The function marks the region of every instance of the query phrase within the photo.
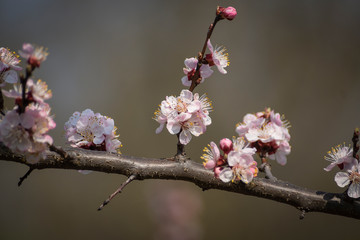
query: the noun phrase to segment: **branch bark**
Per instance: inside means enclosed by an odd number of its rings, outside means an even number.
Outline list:
[[[180,161],[176,161],[172,158],[163,159],[147,158],[142,158],[81,149],[69,148],[63,148],[68,155],[66,159],[54,152],[48,152],[47,158],[36,164],[30,165],[25,162],[24,156],[14,154],[6,147],[0,144],[0,160],[16,162],[27,165],[34,169],[45,169],[49,168],[83,170],[90,170],[108,173],[112,173],[124,175],[128,177],[136,174],[136,180],[157,179],[180,180],[191,182],[195,184],[204,190],[215,189],[248,195],[264,198],[294,206],[304,214],[306,212],[320,212],[360,219],[360,201],[348,198],[345,194],[333,193],[311,190],[301,187],[279,180],[271,180],[263,178],[255,178],[250,184],[238,183],[225,183],[220,180],[215,178],[212,171],[207,170],[200,164],[189,159]]]

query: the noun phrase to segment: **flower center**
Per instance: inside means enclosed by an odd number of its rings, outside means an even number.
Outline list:
[[[350,174],[349,178],[351,182],[352,180],[352,182],[357,184],[360,183],[360,173],[354,171]]]

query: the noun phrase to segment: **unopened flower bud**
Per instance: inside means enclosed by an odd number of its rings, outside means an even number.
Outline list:
[[[221,139],[220,142],[220,149],[226,154],[228,154],[231,150],[232,152],[233,146],[233,144],[231,140],[227,138],[223,138],[225,139]]]
[[[219,178],[219,175],[222,169],[221,167],[215,167],[214,170],[214,174],[216,178]]]
[[[221,16],[222,18],[223,19],[232,20],[236,17],[237,13],[236,9],[230,6],[226,8],[218,6],[217,9],[216,14]]]

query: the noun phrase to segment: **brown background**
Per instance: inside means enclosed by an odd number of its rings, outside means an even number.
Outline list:
[[[227,75],[216,73],[195,90],[201,94],[206,93],[213,102],[212,123],[205,135],[193,139],[186,148],[189,157],[199,162],[203,147],[210,142],[235,135],[235,125],[246,113],[260,111],[269,106],[284,114],[291,123],[292,151],[285,168],[274,163],[274,174],[279,178],[306,187],[326,191],[341,192],[333,180],[336,171],[327,173],[323,169],[328,163],[322,158],[331,147],[344,142],[350,143],[353,129],[360,125],[359,89],[360,81],[360,2],[343,0],[303,1],[276,0],[218,1],[30,1],[2,0],[0,10],[0,45],[15,50],[20,49],[24,41],[48,46],[50,54],[47,60],[34,75],[46,81],[54,93],[50,102],[57,126],[51,133],[57,145],[64,145],[63,126],[73,112],[88,108],[114,118],[124,146],[121,151],[126,155],[154,157],[167,157],[175,154],[176,138],[164,131],[159,135],[154,134],[158,124],[151,119],[154,111],[166,95],[178,95],[182,88],[181,81],[184,58],[195,56],[202,46],[208,25],[213,20],[216,5],[235,6],[239,14],[233,22],[220,22],[213,33],[212,43],[227,46],[231,63]],[[35,171],[22,187],[17,187],[18,178],[28,170],[22,165],[0,161],[0,239],[152,239],[157,228],[149,202],[155,192],[168,185],[163,181],[134,182],[102,212],[95,211],[99,204],[125,180],[124,176],[95,173],[85,176],[71,170],[51,170]],[[309,213],[302,222],[298,219],[299,213],[295,208],[267,200],[214,190],[203,192],[190,183],[178,183],[181,187],[188,188],[200,199],[201,207],[199,225],[202,239],[237,238],[299,239],[321,237],[326,240],[343,238],[358,237],[358,220],[316,213]]]

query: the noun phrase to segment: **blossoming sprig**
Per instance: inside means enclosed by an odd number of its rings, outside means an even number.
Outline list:
[[[206,146],[203,151],[205,152],[201,158],[205,161],[203,164],[206,169],[210,169],[214,171],[214,176],[224,182],[235,182],[240,180],[246,184],[252,181],[254,177],[256,177],[258,172],[257,163],[252,156],[256,153],[256,148],[250,148],[248,143],[247,145],[242,137],[236,138],[234,137],[232,142],[230,139],[225,138],[220,141],[220,148],[223,153],[221,154],[216,144],[212,141],[209,145],[209,150]]]
[[[0,123],[0,141],[15,153],[25,154],[27,163],[35,163],[42,159],[47,155],[45,153],[48,148],[53,143],[53,139],[47,134],[49,130],[55,128],[56,124],[50,114],[50,107],[47,103],[43,102],[51,97],[51,91],[47,89],[46,83],[38,81],[35,85],[31,79],[27,83],[27,88],[23,91],[21,86],[18,87],[14,84],[14,89],[9,91],[2,90],[2,92],[6,97],[15,98],[16,105],[13,110],[7,112]],[[29,104],[24,108],[23,112],[20,112],[22,100],[22,92],[26,92],[26,100]]]
[[[230,20],[234,19],[237,14],[236,9],[232,7],[226,7],[228,8],[221,7],[217,7],[216,14],[215,18],[212,24],[210,24],[204,44],[202,50],[197,57],[197,63],[193,59],[192,62],[196,63],[196,67],[191,65],[191,67],[185,63],[186,67],[186,72],[184,68],[186,76],[182,78],[182,81],[185,86],[190,86],[189,91],[193,92],[196,86],[202,82],[204,78],[208,77],[212,72],[204,69],[203,64],[214,64],[222,68],[221,72],[224,73],[223,67],[228,65],[228,62],[225,63],[224,60],[227,60],[227,55],[224,55],[224,51],[222,51],[215,47],[215,52],[209,40],[216,25],[218,21],[225,19]],[[206,47],[209,47],[211,53],[206,60],[205,55]],[[185,77],[188,77],[187,81],[185,81]],[[221,61],[217,60],[221,59]]]
[[[20,55],[27,60],[28,65],[26,68],[25,75],[21,74],[20,75],[20,82],[22,86],[22,102],[19,106],[19,112],[22,113],[24,112],[27,105],[31,103],[26,100],[26,95],[25,91],[28,79],[30,79],[35,68],[39,68],[41,63],[46,60],[46,59],[48,55],[47,49],[41,46],[36,46],[28,43],[24,43],[23,45],[23,49],[19,51]]]
[[[20,85],[14,85],[14,88],[8,91],[2,89],[1,95],[15,99],[15,107],[11,110],[6,112],[0,123],[0,141],[11,150],[15,153],[19,153],[25,155],[27,163],[35,163],[44,158],[49,147],[52,151],[56,151],[60,154],[67,155],[64,151],[52,145],[53,139],[48,135],[48,131],[55,128],[56,124],[50,114],[51,107],[45,101],[53,96],[46,83],[39,80],[35,83],[30,77],[33,71],[37,66],[29,64],[26,69],[25,76],[20,74]],[[1,69],[7,71],[11,68],[17,70],[22,69],[16,65],[20,62],[15,55],[11,55],[9,51],[1,49]],[[34,169],[30,167],[30,169],[25,176],[20,179],[19,186],[30,173]]]

